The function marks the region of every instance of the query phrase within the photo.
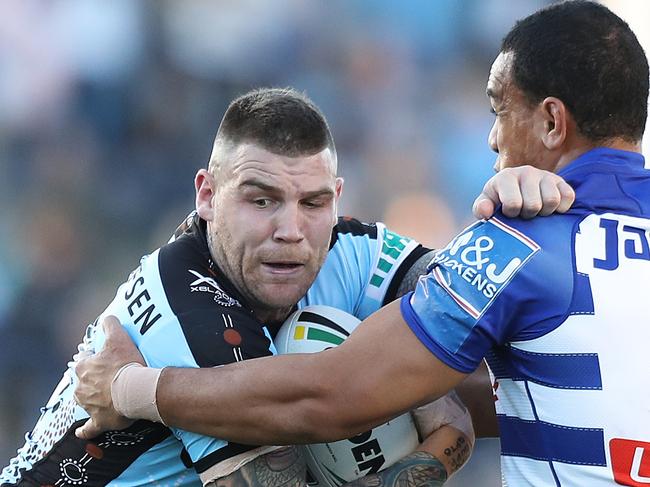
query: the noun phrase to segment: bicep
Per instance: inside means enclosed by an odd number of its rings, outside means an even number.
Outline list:
[[[356,431],[361,431],[386,421],[416,406],[440,397],[462,380],[466,375],[447,366],[430,352],[413,333],[402,317],[397,300],[366,319],[345,342],[338,347],[321,354],[326,363],[318,369],[336,383],[331,386],[335,393],[336,409],[345,415],[340,421]]]

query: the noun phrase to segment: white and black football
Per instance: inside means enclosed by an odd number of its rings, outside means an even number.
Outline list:
[[[350,439],[327,443],[303,446],[308,468],[308,484],[326,487],[337,487],[345,483],[386,468],[414,450],[419,443],[417,430],[410,414],[407,413],[384,424]],[[354,316],[335,308],[320,305],[306,307],[292,314],[281,327],[274,341],[278,354],[319,352],[338,345],[344,341],[356,327],[360,321]]]

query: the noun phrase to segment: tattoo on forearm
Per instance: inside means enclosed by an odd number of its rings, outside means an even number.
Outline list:
[[[207,487],[300,487],[306,485],[306,465],[300,451],[297,447],[287,447],[257,458],[231,474],[208,483]]]
[[[437,458],[430,454],[422,451],[417,451],[400,460],[390,467],[383,471],[373,474],[368,475],[344,485],[347,487],[437,487],[443,485],[447,478],[447,473],[444,466]]]
[[[459,436],[455,445],[449,447],[444,450],[444,454],[448,457],[452,469],[451,473],[455,472],[465,464],[471,455],[471,446],[464,436]]]

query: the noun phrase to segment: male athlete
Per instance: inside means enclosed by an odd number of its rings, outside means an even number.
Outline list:
[[[272,354],[270,338],[296,305],[327,304],[363,318],[413,287],[432,256],[417,243],[387,230],[382,224],[366,225],[351,219],[336,219],[336,206],[343,183],[336,175],[336,152],[325,118],[309,99],[291,90],[258,90],[238,98],[230,105],[219,128],[208,169],[201,169],[196,176],[196,213],[190,216],[175,240],[143,259],[103,315],[113,314],[119,317],[151,366],[209,367]],[[258,485],[292,485],[305,483],[304,464],[294,448],[282,450],[232,443],[141,420],[120,432],[110,432],[86,442],[76,438],[73,431],[88,417],[72,400],[74,373],[67,372],[21,451],[0,476],[1,485],[148,485],[152,483],[180,485],[214,481]],[[419,453],[402,463],[402,470],[417,468],[432,478],[451,472],[468,458],[469,449],[447,456],[442,452],[463,436],[466,445],[472,442],[471,424],[464,432],[445,426],[425,440]],[[80,350],[100,350],[104,338],[99,328],[91,324]],[[463,419],[467,413],[461,410],[457,418]],[[234,388],[248,385],[232,383]],[[441,456],[442,465],[433,455]]]
[[[342,346],[315,355],[266,358],[213,370],[164,369],[154,395],[158,405],[141,414],[145,417],[161,417],[166,423],[240,441],[297,443],[331,440],[359,432],[452,389],[486,357],[494,374],[501,436],[503,473],[508,486],[563,486],[648,485],[650,481],[650,381],[647,345],[650,341],[650,301],[646,295],[650,276],[650,173],[639,150],[647,113],[649,65],[642,49],[628,25],[602,5],[575,0],[553,5],[518,22],[505,38],[490,73],[486,90],[496,117],[488,142],[498,154],[496,168],[500,170],[526,162],[561,174],[576,190],[576,204],[569,213],[528,221],[507,218],[501,214],[468,228],[437,254],[426,277],[420,280],[414,292],[370,316]],[[114,373],[123,363],[141,360],[122,332],[109,324],[108,329],[116,331],[110,350],[78,366],[84,381],[77,394],[95,418],[80,435],[111,424],[113,411],[105,401]],[[117,377],[115,405],[127,417],[139,417],[125,400],[142,405],[143,398],[128,383],[155,383],[158,371],[133,366]],[[245,389],[230,389],[229,381],[248,384]]]

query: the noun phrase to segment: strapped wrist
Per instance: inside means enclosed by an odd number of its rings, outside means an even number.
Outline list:
[[[164,424],[157,407],[156,398],[156,391],[158,382],[162,369],[144,367],[141,363],[132,362],[121,367],[115,375],[111,384],[111,395],[114,408],[121,415],[131,419],[144,419]]]

